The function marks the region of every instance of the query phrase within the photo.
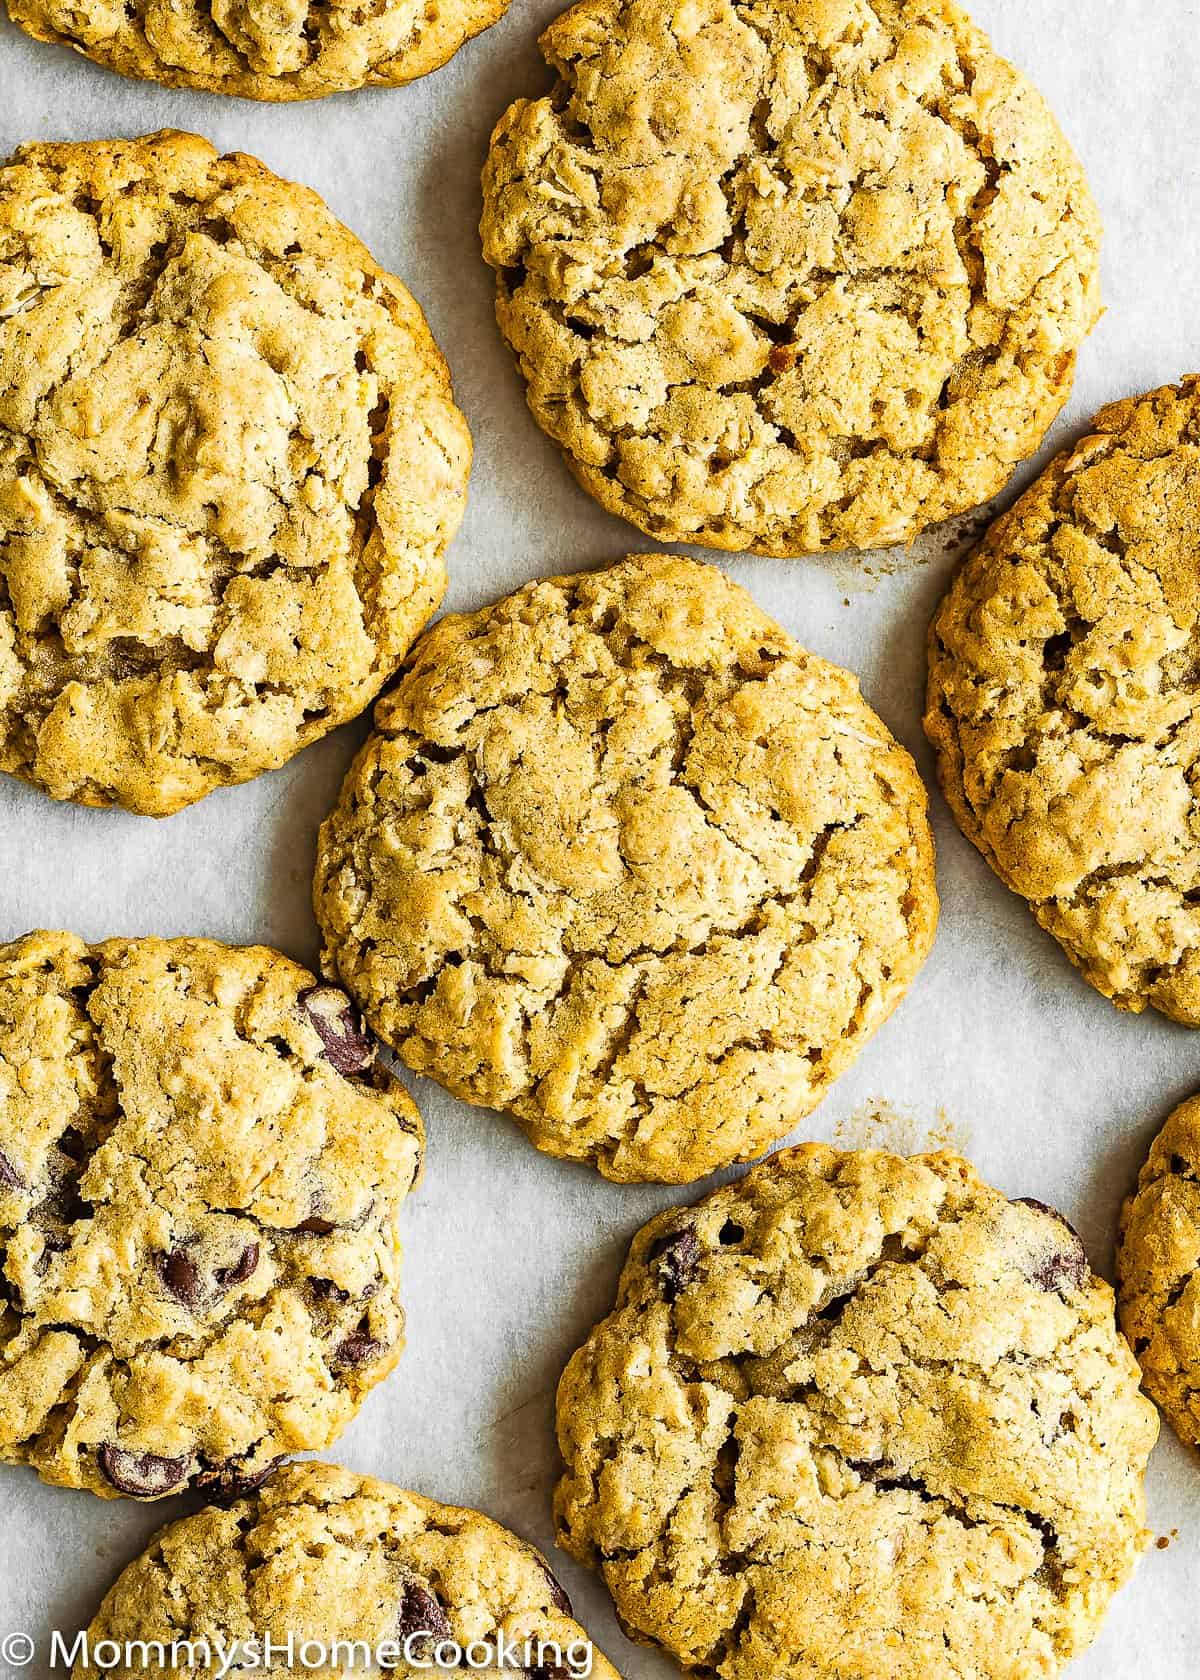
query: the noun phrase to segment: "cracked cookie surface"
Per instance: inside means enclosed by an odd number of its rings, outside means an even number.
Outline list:
[[[571,1360],[558,1390],[558,1434],[566,1469],[555,1499],[560,1545],[601,1573],[633,1635],[664,1646],[687,1668],[722,1679],[928,1680],[1045,1680],[1085,1646],[1144,1545],[1142,1477],[1158,1422],[1139,1390],[1137,1366],[1114,1322],[1112,1291],[1091,1273],[1080,1241],[1061,1217],[1039,1203],[1009,1202],[948,1153],[910,1159],[813,1145],[787,1151],[691,1208],[670,1209],[634,1238],[614,1309]]]
[[[509,0],[374,0],[367,7],[354,0],[285,0],[268,8],[247,0],[111,0],[81,7],[70,0],[7,0],[10,17],[37,40],[70,46],[102,65],[129,77],[266,101],[308,99],[365,86],[398,86],[439,68],[463,43],[502,17]]]
[[[1200,806],[1194,786],[1200,761],[1200,380],[1107,406],[1075,448],[1062,453],[1017,504],[994,524],[957,575],[931,626],[926,731],[938,754],[940,781],[960,827],[1006,884],[1023,898],[1090,983],[1121,1008],[1140,1012],[1147,1004],[1188,1025],[1200,1025]]]
[[[590,1658],[594,1680],[618,1680],[616,1672],[573,1619],[570,1602],[540,1552],[476,1511],[443,1505],[411,1492],[324,1463],[287,1466],[258,1493],[228,1509],[208,1508],[160,1531],[143,1554],[127,1567],[106,1597],[90,1629],[92,1650],[101,1642],[208,1640],[214,1648],[255,1637],[322,1645],[365,1640],[372,1648],[422,1635],[466,1647],[476,1640],[495,1647],[498,1636],[547,1660],[521,1671],[531,1680],[565,1680]],[[388,1667],[403,1676],[430,1672],[429,1654],[413,1643],[419,1662]],[[101,1670],[81,1663],[74,1671],[75,1680],[97,1680]],[[124,1678],[145,1671],[130,1665],[102,1670]],[[176,1670],[191,1678],[212,1672],[197,1665]]]
[[[1078,163],[1040,96],[949,0],[703,0],[682,9],[666,0],[589,0],[567,12],[542,35],[542,52],[560,78],[551,96],[516,102],[496,127],[484,175],[483,251],[496,272],[499,325],[518,358],[533,416],[562,449],[579,482],[603,505],[657,538],[784,555],[895,543],[991,497],[1038,444],[1069,393],[1077,348],[1098,318],[1099,218]]]
[[[536,582],[476,615],[443,619],[418,646],[401,681],[378,705],[375,732],[353,765],[319,840],[314,902],[325,940],[325,966],[356,998],[374,1028],[409,1064],[464,1099],[510,1112],[542,1150],[591,1161],[611,1178],[686,1181],[760,1152],[808,1114],[905,992],[931,946],[938,907],[924,790],[911,759],[862,698],[856,679],[803,650],[715,568],[667,555],[639,555],[599,572]]]
[[[325,1448],[349,1422],[369,1390],[393,1368],[404,1344],[397,1215],[420,1169],[424,1140],[418,1113],[399,1082],[379,1064],[345,997],[274,951],[189,939],[114,940],[93,947],[67,934],[38,932],[0,951],[0,1459],[32,1465],[44,1480],[113,1497],[157,1498],[189,1485],[233,1492],[255,1484],[286,1453]]]
[[[1200,1448],[1200,1098],[1193,1098],[1174,1111],[1151,1147],[1136,1190],[1123,1208],[1118,1255],[1120,1321],[1141,1366],[1144,1385],[1184,1442]]]
[[[222,157],[198,137],[168,133],[133,141],[23,147],[0,172],[0,765],[58,797],[164,816],[213,790],[272,768],[370,704],[440,600],[445,587],[444,551],[463,513],[471,443],[443,362],[415,302],[308,190],[280,180],[247,156]]]

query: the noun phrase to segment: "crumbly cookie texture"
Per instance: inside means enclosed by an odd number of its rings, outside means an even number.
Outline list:
[[[866,704],[853,677],[804,651],[714,567],[663,554],[636,556],[604,571],[536,582],[476,615],[443,619],[416,649],[402,681],[377,707],[377,730],[353,765],[319,843],[314,905],[325,936],[325,966],[357,999],[377,1032],[411,1065],[467,1100],[511,1112],[540,1149],[593,1162],[608,1177],[683,1182],[761,1152],[811,1111],[904,994],[932,943],[938,905],[925,793],[912,761]]]
[[[364,86],[398,86],[439,68],[464,42],[502,17],[509,0],[376,0],[368,7],[346,0],[288,0],[267,9],[251,0],[120,0],[81,7],[69,0],[7,0],[10,17],[36,39],[72,47],[102,65],[130,77],[266,101],[304,100]]]
[[[1039,1203],[1009,1202],[949,1153],[913,1158],[812,1146],[785,1151],[735,1185],[655,1219],[635,1237],[613,1310],[571,1360],[558,1391],[558,1432],[566,1469],[555,1500],[562,1546],[601,1572],[630,1633],[666,1647],[685,1667],[722,1680],[827,1676],[841,1680],[1045,1680],[1087,1645],[1145,1543],[1142,1474],[1158,1430],[1154,1410],[1139,1392],[1137,1366],[1114,1322],[1112,1291],[1091,1274],[1081,1243],[1062,1218]]]
[[[1122,1326],[1141,1365],[1144,1386],[1184,1441],[1200,1447],[1200,1098],[1193,1098],[1176,1109],[1154,1142],[1141,1173],[1136,1193],[1127,1200],[1122,1215],[1118,1254],[1119,1308]]]
[[[960,826],[1008,886],[1022,896],[1090,983],[1121,1008],[1140,1012],[1148,1003],[1187,1025],[1200,1025],[1200,808],[1194,786],[1200,755],[1200,578],[1196,564],[1200,516],[1200,378],[1112,405],[1097,415],[1090,435],[1058,458],[1012,510],[995,523],[956,577],[930,628],[927,733],[937,751],[942,786]]]
[[[533,414],[598,502],[656,537],[780,555],[897,543],[992,496],[1035,448],[1069,394],[1077,349],[1098,318],[1099,218],[1078,162],[1040,96],[950,0],[589,0],[567,12],[542,35],[542,51],[560,79],[550,96],[515,103],[496,126],[484,175],[483,251],[497,272],[499,325],[518,357]]]
[[[23,147],[0,171],[0,765],[60,798],[160,815],[275,766],[366,706],[394,671],[445,590],[443,553],[463,513],[471,444],[442,360],[415,302],[313,195],[243,156],[220,157],[204,139],[168,132],[134,141]]]
[[[91,1646],[113,1640],[120,1648],[142,1639],[209,1641],[213,1649],[256,1637],[282,1644],[291,1636],[298,1652],[307,1640],[329,1648],[335,1641],[407,1645],[419,1659],[390,1669],[406,1677],[435,1671],[428,1647],[447,1639],[465,1648],[475,1640],[496,1647],[497,1637],[547,1659],[523,1670],[529,1680],[564,1680],[590,1657],[594,1680],[619,1680],[616,1672],[573,1619],[569,1599],[539,1552],[474,1510],[451,1507],[334,1466],[312,1463],[282,1469],[259,1493],[227,1509],[207,1508],[163,1529],[111,1588],[90,1628]],[[98,1680],[101,1672],[126,1680],[143,1671],[132,1665],[100,1668],[79,1664],[74,1680]],[[175,1670],[192,1680],[212,1672],[198,1665]]]
[[[188,939],[115,940],[93,947],[67,934],[38,932],[0,951],[0,1459],[32,1465],[44,1480],[105,1495],[153,1499],[191,1485],[228,1493],[254,1486],[286,1453],[327,1447],[400,1357],[404,1320],[399,1299],[398,1211],[420,1170],[424,1140],[418,1113],[400,1085],[379,1063],[346,998],[274,951]]]

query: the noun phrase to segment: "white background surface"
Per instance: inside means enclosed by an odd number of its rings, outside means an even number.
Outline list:
[[[418,85],[277,108],[134,84],[0,25],[0,155],[26,139],[126,136],[166,126],[192,129],[313,186],[420,299],[446,355],[477,445],[469,511],[451,555],[450,607],[475,608],[538,574],[583,568],[650,544],[585,498],[527,414],[515,370],[493,324],[490,277],[478,249],[479,171],[491,126],[511,99],[549,85],[534,41],[558,0],[515,0],[507,18]],[[427,1178],[406,1217],[408,1353],[330,1456],[446,1500],[476,1506],[552,1551],[553,1387],[566,1358],[609,1304],[627,1240],[649,1214],[685,1193],[607,1185],[589,1170],[539,1157],[507,1121],[457,1103],[429,1083],[411,1081],[431,1139]],[[937,948],[906,1002],[803,1130],[810,1136],[862,1139],[862,1113],[881,1098],[910,1119],[872,1137],[911,1149],[945,1129],[999,1188],[1059,1205],[1083,1233],[1095,1266],[1110,1277],[1116,1214],[1151,1137],[1173,1104],[1200,1086],[1200,1035],[1153,1016],[1123,1016],[1088,988],[961,837],[934,793],[943,913]],[[1044,90],[1086,165],[1106,222],[1106,317],[1083,353],[1074,399],[1051,439],[1063,443],[1101,402],[1175,378],[1200,366],[1199,0],[974,0],[977,19]],[[257,783],[216,794],[166,823],[64,806],[0,777],[0,939],[40,924],[86,935],[194,933],[271,945],[312,964],[318,941],[307,898],[316,830],[363,731],[353,725]],[[933,779],[919,724],[926,624],[956,557],[952,532],[940,531],[912,554],[786,562],[713,556],[807,646],[858,671],[869,697]],[[26,1629],[48,1650],[48,1630],[86,1625],[102,1593],[155,1527],[186,1509],[182,1500],[144,1507],[41,1486],[29,1471],[0,1470],[0,1633]],[[1150,1520],[1157,1534],[1180,1533],[1167,1551],[1151,1550],[1073,1680],[1191,1680],[1200,1668],[1200,1462],[1165,1432],[1149,1474]],[[678,1671],[620,1636],[601,1584],[560,1554],[554,1560],[582,1621],[629,1680],[657,1680]],[[23,1672],[44,1679],[45,1654]]]

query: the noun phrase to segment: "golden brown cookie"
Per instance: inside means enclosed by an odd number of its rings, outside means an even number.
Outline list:
[[[636,556],[600,572],[536,582],[473,616],[444,618],[418,646],[400,683],[377,707],[375,732],[358,757],[320,837],[314,903],[325,936],[325,969],[354,995],[375,1029],[412,1066],[468,1101],[509,1111],[546,1152],[591,1161],[608,1177],[683,1182],[762,1151],[807,1116],[902,997],[931,946],[938,907],[925,793],[912,761],[864,701],[855,678],[806,652],[714,567],[663,554]]]
[[[1069,393],[1077,348],[1098,318],[1099,219],[1078,162],[1041,97],[949,0],[619,0],[587,0],[557,19],[540,43],[559,80],[549,96],[516,101],[496,127],[484,176],[483,251],[497,273],[497,317],[525,375],[529,405],[584,487],[604,506],[656,537],[780,555],[897,543],[992,496],[1039,443]]]
[[[913,1158],[812,1146],[791,1150],[694,1206],[665,1212],[635,1236],[614,1309],[571,1360],[558,1391],[558,1432],[566,1469],[555,1500],[562,1546],[601,1572],[628,1629],[713,1680],[1048,1680],[1087,1645],[1145,1544],[1143,1475],[1158,1421],[1138,1389],[1137,1366],[1114,1322],[1112,1291],[1092,1274],[1080,1241],[1061,1217],[1037,1202],[1010,1202],[949,1153]]]
[[[1124,1203],[1118,1254],[1119,1303],[1122,1326],[1141,1365],[1144,1385],[1185,1443],[1200,1447],[1200,1098],[1192,1098],[1175,1110],[1154,1142],[1139,1178],[1137,1192]]]
[[[256,1484],[285,1454],[328,1447],[401,1355],[404,1320],[399,1298],[398,1212],[421,1167],[423,1137],[419,1115],[400,1084],[381,1066],[346,997],[274,951],[189,939],[112,940],[93,947],[68,934],[37,933],[0,951],[0,1459],[32,1465],[47,1482],[149,1500],[193,1486],[233,1492]]]
[[[1059,456],[1014,508],[996,522],[957,575],[930,628],[927,733],[937,751],[941,783],[960,826],[1008,886],[1022,896],[1091,984],[1125,1010],[1140,1011],[1148,1004],[1189,1025],[1200,1025],[1200,806],[1195,789],[1200,743],[1200,380],[1110,405],[1096,417],[1089,435]]]
[[[164,1528],[118,1578],[87,1632],[91,1653],[133,1650],[125,1665],[82,1661],[73,1670],[74,1680],[130,1680],[145,1673],[138,1642],[159,1639],[181,1652],[171,1671],[189,1680],[207,1680],[219,1666],[203,1657],[258,1643],[257,1667],[273,1674],[390,1672],[404,1677],[483,1670],[487,1651],[503,1653],[485,1672],[539,1680],[620,1680],[574,1618],[568,1598],[540,1552],[476,1511],[449,1506],[328,1464],[309,1463],[284,1468],[261,1491],[228,1509],[208,1508]],[[267,1638],[294,1659],[263,1663]],[[319,1667],[321,1651],[342,1654]],[[189,1640],[199,1654],[186,1661]]]
[[[307,99],[365,86],[399,86],[439,68],[463,43],[502,17],[509,0],[376,0],[368,7],[343,1],[287,0],[267,8],[248,0],[110,0],[79,6],[66,0],[7,0],[10,17],[36,39],[70,46],[98,63],[129,77],[266,101]]]
[[[391,675],[445,591],[444,551],[463,513],[471,444],[441,357],[415,302],[308,190],[278,179],[252,158],[219,155],[195,136],[167,133],[135,141],[23,147],[0,171],[0,766],[59,797],[161,815],[276,766],[365,707]]]

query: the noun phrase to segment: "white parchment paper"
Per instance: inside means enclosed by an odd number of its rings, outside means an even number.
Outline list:
[[[586,567],[650,544],[586,498],[527,414],[516,372],[493,323],[491,275],[478,253],[479,171],[491,126],[510,100],[549,85],[534,40],[559,0],[514,0],[507,18],[418,85],[278,108],[134,84],[0,25],[0,154],[26,139],[128,136],[170,125],[194,130],[314,187],[420,299],[447,357],[477,445],[468,514],[451,556],[450,607],[473,609],[536,575]],[[627,1240],[647,1216],[683,1193],[611,1186],[589,1171],[538,1156],[509,1123],[413,1080],[431,1140],[427,1178],[406,1217],[408,1352],[330,1457],[447,1500],[479,1507],[552,1552],[553,1391],[562,1364],[610,1302]],[[960,835],[935,793],[943,916],[936,950],[906,1002],[804,1129],[807,1135],[920,1149],[928,1138],[958,1144],[999,1188],[1057,1204],[1083,1233],[1095,1265],[1110,1278],[1116,1214],[1151,1137],[1172,1105],[1200,1086],[1200,1036],[1154,1016],[1124,1017],[1088,988]],[[1107,222],[1105,319],[1083,353],[1074,399],[1043,455],[1070,437],[1102,402],[1173,379],[1200,366],[1200,146],[1200,3],[1191,0],[974,0],[977,19],[1044,90],[1082,156]],[[0,777],[0,939],[41,924],[85,935],[200,933],[235,942],[265,941],[311,964],[318,944],[308,898],[316,829],[364,730],[348,727],[277,772],[163,822],[64,806]],[[804,644],[860,673],[867,695],[933,778],[919,726],[926,624],[957,556],[953,531],[940,531],[909,553],[788,562],[713,556]],[[41,1649],[23,1674],[48,1676],[49,1630],[85,1626],[104,1590],[157,1526],[188,1508],[181,1500],[145,1507],[47,1488],[25,1470],[0,1470],[0,1634],[27,1629]],[[1166,1430],[1149,1473],[1150,1521],[1172,1544],[1150,1552],[1072,1680],[1191,1680],[1200,1670],[1200,1466]],[[584,1623],[629,1680],[670,1676],[674,1665],[624,1640],[600,1583],[560,1554],[554,1561]]]

